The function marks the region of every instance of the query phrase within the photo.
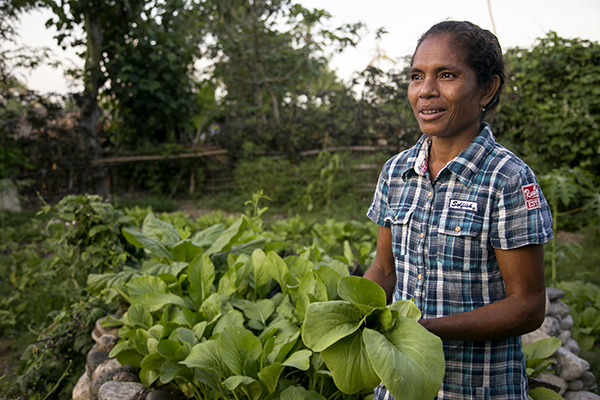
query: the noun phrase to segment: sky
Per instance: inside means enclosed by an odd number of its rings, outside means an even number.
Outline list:
[[[468,20],[484,28],[495,32],[503,48],[519,47],[530,48],[535,44],[537,38],[546,36],[547,32],[554,31],[564,38],[580,38],[600,42],[600,0],[372,0],[368,4],[363,0],[298,0],[304,7],[325,9],[333,16],[325,24],[331,28],[347,23],[363,22],[367,27],[357,47],[348,49],[332,58],[330,65],[342,79],[349,79],[353,72],[363,70],[378,54],[384,54],[401,66],[401,58],[413,53],[418,37],[434,24],[447,19]],[[18,44],[36,47],[48,46],[55,51],[55,57],[68,67],[81,66],[82,62],[73,49],[64,51],[57,47],[53,37],[55,32],[45,27],[45,23],[52,15],[46,11],[24,15],[17,29],[19,33]],[[54,92],[63,93],[79,89],[64,77],[61,69],[42,67],[30,73],[20,72],[19,76],[31,88],[43,93]],[[384,70],[396,66],[392,61],[380,58],[376,65]],[[382,27],[388,32],[378,41],[375,37],[375,32]],[[491,17],[488,2],[491,7]]]

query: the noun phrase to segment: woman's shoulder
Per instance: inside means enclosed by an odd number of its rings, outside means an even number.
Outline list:
[[[421,140],[414,145],[400,152],[388,159],[384,165],[383,170],[386,171],[402,172],[414,165],[416,161],[418,154]]]
[[[501,173],[511,176],[515,174],[526,172],[534,173],[529,166],[520,158],[510,150],[502,145],[496,142],[493,149],[490,153],[489,158],[489,167],[496,170]]]

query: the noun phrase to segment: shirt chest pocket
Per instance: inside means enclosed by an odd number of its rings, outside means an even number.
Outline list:
[[[481,268],[485,240],[483,218],[471,213],[463,212],[461,213],[450,213],[442,217],[439,224],[437,232],[437,261],[439,266],[456,270],[468,271]]]
[[[389,209],[386,213],[385,220],[390,222],[392,234],[392,245],[395,258],[406,256],[408,250],[410,227],[410,222],[414,209],[407,207],[401,207],[394,209]]]

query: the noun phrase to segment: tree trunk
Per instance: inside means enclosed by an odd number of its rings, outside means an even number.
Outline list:
[[[97,101],[102,74],[100,67],[101,53],[103,38],[103,31],[98,16],[91,12],[85,13],[85,26],[87,37],[87,44],[84,79],[84,89],[80,103],[80,134],[86,149],[88,161],[101,158],[101,149],[97,141],[96,131],[98,123],[102,114]],[[92,187],[93,191],[108,201],[111,196],[105,167],[92,166],[90,172]]]

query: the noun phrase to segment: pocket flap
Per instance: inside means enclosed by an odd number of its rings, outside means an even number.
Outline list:
[[[397,209],[387,209],[384,219],[394,225],[405,225],[409,223],[411,216],[415,209],[408,207],[402,207]]]
[[[462,213],[460,214],[455,214],[449,215],[441,220],[438,229],[438,233],[451,236],[464,236],[473,237],[481,234],[483,226],[483,218],[467,213]]]

